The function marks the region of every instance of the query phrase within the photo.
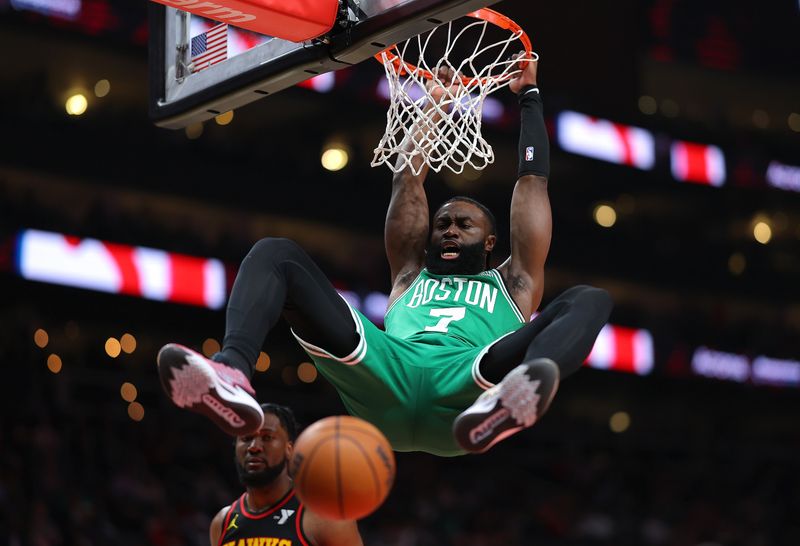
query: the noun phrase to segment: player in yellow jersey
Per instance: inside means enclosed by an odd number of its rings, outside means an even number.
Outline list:
[[[520,61],[521,74],[508,87],[517,95],[521,114],[519,175],[511,197],[510,256],[495,269],[489,269],[489,258],[497,239],[494,217],[486,207],[468,197],[456,197],[443,204],[430,219],[424,184],[427,166],[417,176],[408,168],[394,176],[385,229],[385,244],[391,272],[391,291],[384,332],[345,302],[301,247],[286,239],[265,239],[257,243],[242,263],[227,309],[227,322],[222,351],[209,360],[180,345],[170,344],[161,349],[158,360],[163,387],[176,404],[207,415],[230,433],[260,427],[261,416],[248,380],[266,335],[282,314],[298,341],[313,359],[319,371],[336,387],[348,411],[380,427],[397,451],[424,451],[443,456],[484,451],[506,437],[533,425],[548,409],[561,379],[578,370],[611,312],[611,299],[604,290],[580,285],[564,292],[530,321],[541,302],[544,286],[544,265],[550,246],[552,223],[548,194],[549,146],[537,81],[537,61]],[[430,88],[433,100],[440,100],[444,89]]]

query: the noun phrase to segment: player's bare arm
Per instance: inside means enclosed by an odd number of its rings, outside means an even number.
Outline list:
[[[363,542],[359,532],[355,521],[343,521],[323,519],[310,510],[306,509],[303,514],[301,523],[304,534],[310,539],[312,546],[362,546]]]
[[[551,209],[547,190],[549,165],[549,150],[546,131],[541,113],[541,103],[532,103],[538,101],[537,74],[537,60],[520,61],[521,75],[509,84],[510,90],[518,95],[522,109],[520,135],[520,174],[512,195],[510,219],[511,227],[511,253],[509,259],[499,268],[510,292],[524,316],[529,317],[538,308],[542,298],[544,282],[544,266],[551,242],[552,226]]]
[[[389,301],[390,304],[406,289],[422,268],[429,227],[429,210],[424,184],[429,168],[427,164],[423,164],[423,159],[418,155],[412,158],[412,164],[393,176],[392,193],[385,224],[385,246],[390,267],[392,288]],[[425,145],[423,136],[426,131],[421,125],[403,144],[403,150],[411,150]],[[428,83],[429,91],[433,101],[438,103],[446,94],[446,89],[434,83]],[[442,68],[439,73],[439,79],[449,85],[455,74],[452,70]],[[427,110],[431,116],[431,123],[435,122],[438,115],[432,109],[432,104],[427,104]],[[414,174],[419,169],[419,175]]]
[[[429,213],[427,199],[423,185],[429,167],[424,166],[419,175],[414,175],[409,167],[395,174],[392,183],[392,192],[385,223],[385,246],[390,268],[392,288],[389,301],[394,301],[413,280],[421,268],[424,260],[424,250],[428,231]],[[406,146],[414,146],[410,142]]]
[[[219,546],[222,530],[222,526],[230,507],[226,506],[219,511],[212,520],[209,531],[210,542],[211,546]]]

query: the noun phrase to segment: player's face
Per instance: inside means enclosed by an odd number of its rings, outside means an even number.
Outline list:
[[[263,427],[255,434],[237,437],[235,451],[236,465],[240,479],[245,486],[266,486],[273,482],[278,476],[287,471],[287,462],[291,454],[292,444],[278,417],[272,414],[265,413]]]
[[[436,213],[433,219],[430,241],[426,250],[426,267],[434,274],[474,274],[486,269],[486,255],[495,245],[496,237],[490,234],[490,222],[480,208],[468,202],[456,201],[444,205]]]

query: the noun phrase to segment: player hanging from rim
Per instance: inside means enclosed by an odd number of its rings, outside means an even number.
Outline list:
[[[259,431],[237,437],[235,443],[235,459],[237,472],[246,492],[230,505],[221,509],[213,519],[210,528],[210,546],[237,546],[241,544],[262,544],[320,546],[360,546],[362,542],[356,523],[352,521],[336,521],[323,519],[306,508],[296,497],[288,470],[288,465],[299,430],[293,413],[290,408],[275,404],[262,404],[260,408],[265,416]]]
[[[486,269],[496,241],[494,216],[486,207],[467,197],[453,197],[436,211],[430,226],[427,199],[423,184],[428,169],[425,165],[417,177],[408,168],[395,175],[384,231],[392,285],[384,332],[347,304],[308,255],[294,241],[267,238],[256,243],[242,263],[228,304],[223,349],[210,359],[175,343],[164,346],[157,357],[163,387],[177,405],[206,415],[231,434],[260,427],[261,413],[249,381],[264,338],[282,315],[323,376],[335,386],[347,410],[381,428],[396,451],[423,451],[443,456],[485,451],[502,439],[533,425],[547,411],[561,379],[579,370],[613,307],[607,291],[580,285],[565,291],[528,322],[542,300],[544,265],[551,239],[551,214],[547,188],[549,173],[549,146],[537,81],[537,61],[519,57],[520,73],[508,86],[517,95],[521,113],[519,175],[511,199],[511,255],[497,269]],[[440,100],[446,89],[430,84],[432,100]],[[439,76],[452,81],[453,73],[440,72]]]

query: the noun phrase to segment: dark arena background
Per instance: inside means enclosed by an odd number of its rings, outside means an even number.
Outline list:
[[[384,507],[359,524],[365,544],[410,546],[571,545],[775,546],[800,544],[800,37],[800,5],[797,0],[745,1],[633,0],[536,3],[516,0],[493,5],[525,27],[541,57],[539,75],[552,149],[551,195],[555,231],[547,269],[545,303],[573,284],[586,283],[606,288],[616,307],[584,369],[564,382],[544,421],[482,455],[445,459],[419,454],[398,454],[398,479]],[[157,128],[148,117],[147,4],[140,0],[0,0],[2,138],[0,155],[0,545],[206,545],[210,518],[242,492],[234,473],[232,441],[203,419],[173,407],[158,385],[155,358],[159,346],[174,340],[211,354],[224,333],[224,302],[239,263],[254,242],[265,236],[293,238],[308,250],[349,300],[380,323],[390,279],[381,238],[392,173],[368,165],[386,119],[382,68],[373,60],[290,89],[185,131]],[[508,249],[508,205],[516,174],[518,126],[514,96],[500,90],[484,120],[484,133],[497,154],[497,162],[480,173],[429,175],[427,186],[432,207],[454,194],[473,195],[498,216],[501,254]],[[268,337],[254,382],[260,400],[292,405],[305,425],[345,409],[282,325]],[[347,165],[323,167],[321,156],[331,148],[347,152]],[[165,282],[166,264],[182,274]]]

